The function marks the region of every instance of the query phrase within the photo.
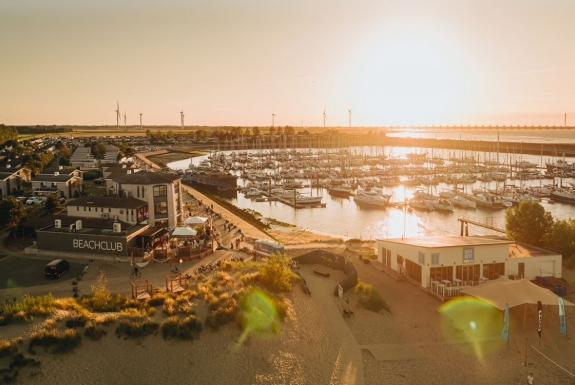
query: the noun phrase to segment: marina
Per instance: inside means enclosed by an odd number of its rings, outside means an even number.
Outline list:
[[[573,186],[575,173],[572,158],[527,155],[396,147],[350,147],[333,149],[308,149],[221,151],[202,156],[170,163],[169,167],[182,173],[184,183],[191,174],[210,173],[218,178],[235,178],[236,187],[222,196],[241,209],[254,210],[264,216],[309,230],[345,238],[375,239],[389,237],[454,234],[459,232],[456,217],[472,217],[481,222],[503,226],[506,209],[524,200],[538,201],[559,220],[575,215]],[[477,228],[478,233],[491,233],[486,228]]]

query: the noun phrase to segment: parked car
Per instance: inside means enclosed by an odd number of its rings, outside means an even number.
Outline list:
[[[45,277],[49,279],[58,279],[64,274],[69,271],[70,267],[69,263],[64,259],[54,259],[45,266],[44,273]]]
[[[47,199],[46,197],[42,197],[34,196],[27,199],[26,202],[27,205],[37,205],[46,204],[44,203],[48,200]]]

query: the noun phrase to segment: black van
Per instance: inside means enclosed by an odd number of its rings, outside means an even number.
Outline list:
[[[63,259],[55,259],[50,262],[45,266],[44,273],[45,277],[49,279],[57,279],[61,277],[65,273],[69,271],[70,267],[69,263]]]

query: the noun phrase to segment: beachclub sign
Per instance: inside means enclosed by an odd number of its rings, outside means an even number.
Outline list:
[[[37,231],[37,241],[38,249],[66,252],[107,255],[114,256],[126,256],[128,251],[127,238],[120,236],[109,236],[85,234],[80,235],[77,233],[61,233]]]
[[[73,239],[73,249],[87,249],[97,251],[110,251],[123,252],[123,246],[122,242],[115,242],[103,240],[99,241],[93,240]]]

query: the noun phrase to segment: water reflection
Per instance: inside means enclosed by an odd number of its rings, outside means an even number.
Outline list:
[[[504,210],[469,209],[455,208],[453,213],[431,212],[423,212],[404,208],[399,204],[411,198],[416,190],[423,190],[435,194],[452,189],[451,185],[443,183],[430,187],[409,187],[402,185],[395,187],[384,187],[382,191],[392,195],[391,201],[396,203],[398,207],[389,207],[385,209],[367,209],[358,206],[352,198],[331,197],[325,189],[306,187],[297,191],[309,195],[322,195],[326,208],[317,208],[295,209],[285,204],[276,201],[270,202],[257,202],[240,193],[228,200],[240,208],[255,210],[263,215],[313,231],[351,238],[373,239],[406,236],[459,234],[460,229],[457,217],[468,216],[489,222],[498,227],[504,227]],[[351,152],[375,155],[382,154],[393,157],[402,157],[410,153],[429,153],[445,158],[472,154],[482,159],[495,159],[494,153],[478,153],[469,151],[439,150],[387,146],[385,147],[363,147],[353,148]],[[556,217],[561,219],[575,217],[575,206],[542,201],[542,205]],[[547,161],[553,161],[552,157],[541,157],[530,155],[500,154],[502,162],[510,163],[519,160],[543,164]],[[491,189],[502,186],[503,182],[478,182],[464,185],[465,192],[470,192],[474,189]],[[523,187],[551,184],[553,179],[541,180],[511,181],[512,184]],[[167,165],[174,169],[187,169],[190,163],[190,159],[181,160]],[[470,232],[477,234],[489,234],[493,232],[480,228],[471,228]],[[198,164],[207,157],[197,157],[192,160],[193,164]],[[575,180],[563,178],[563,184],[573,183]],[[244,186],[246,182],[240,179],[239,185]],[[310,184],[310,180],[305,180],[305,184]]]

